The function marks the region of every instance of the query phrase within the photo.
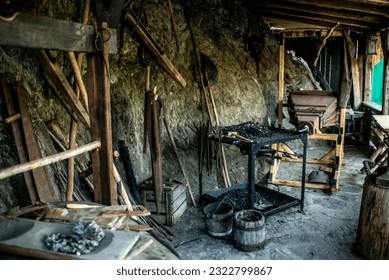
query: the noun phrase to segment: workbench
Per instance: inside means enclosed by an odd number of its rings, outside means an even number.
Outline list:
[[[255,191],[259,191],[263,195],[267,195],[274,196],[276,191],[266,187],[260,186],[255,184],[255,173],[256,157],[262,154],[264,148],[273,158],[273,163],[276,152],[269,149],[272,144],[279,143],[283,143],[296,140],[301,140],[303,147],[303,160],[302,171],[301,194],[299,199],[293,198],[284,194],[277,192],[285,203],[274,206],[269,210],[257,209],[265,215],[269,215],[293,206],[299,205],[302,211],[304,207],[305,182],[306,174],[306,157],[308,138],[308,130],[298,131],[292,131],[264,126],[249,122],[243,124],[224,127],[220,127],[218,132],[210,135],[210,140],[226,144],[233,145],[239,148],[242,154],[248,156],[248,174],[247,183],[239,184],[241,186],[246,186],[248,193],[248,204],[250,209],[255,209],[255,203],[254,198]],[[208,197],[216,199],[219,192],[208,193]],[[233,189],[240,186],[236,185],[226,189]],[[225,188],[222,192],[226,192]]]

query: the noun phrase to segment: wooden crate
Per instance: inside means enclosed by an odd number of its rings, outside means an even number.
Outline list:
[[[184,212],[187,208],[186,191],[186,187],[180,184],[176,183],[170,183],[165,184],[163,192],[161,207],[159,215],[157,214],[156,207],[156,203],[152,184],[142,184],[140,188],[142,203],[143,207],[144,206],[150,211],[152,216],[159,222],[165,225],[169,226],[173,226]]]

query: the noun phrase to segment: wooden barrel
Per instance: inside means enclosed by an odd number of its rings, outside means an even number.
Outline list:
[[[205,223],[207,231],[210,235],[216,237],[220,237],[228,235],[232,232],[233,219],[233,215],[234,209],[232,205],[228,203],[222,202],[217,202],[206,205],[203,209],[205,219]]]
[[[389,186],[383,186],[380,184],[375,184],[374,175],[368,175],[365,179],[360,211],[358,228],[355,249],[360,255],[366,259],[379,260],[389,259]]]
[[[234,216],[233,237],[234,246],[239,249],[245,251],[253,251],[259,249],[263,247],[265,243],[265,218],[259,211],[253,210],[241,210],[243,211],[236,212]]]

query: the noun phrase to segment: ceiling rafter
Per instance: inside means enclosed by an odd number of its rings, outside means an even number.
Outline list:
[[[273,27],[286,30],[321,29],[327,29],[337,23],[340,24],[337,30],[349,30],[347,31],[362,33],[367,36],[373,33],[389,27],[389,0],[242,0],[250,10],[262,17],[266,23]]]
[[[292,13],[290,13],[290,11],[291,10],[280,8],[276,10],[268,13],[275,15],[279,15],[281,19],[285,16],[289,16],[292,14],[293,15],[293,17],[302,18],[309,20],[321,20],[335,24],[338,23],[343,26],[350,27],[354,27],[364,29],[368,29],[372,26],[364,22],[352,19],[338,18],[339,17],[328,16],[317,13],[311,13],[299,11],[295,11]],[[258,13],[261,14],[261,12]]]
[[[341,11],[337,9],[330,8],[326,8],[308,5],[293,3],[283,3],[277,2],[265,3],[261,1],[252,1],[248,5],[254,8],[264,7],[288,10],[292,13],[295,11],[307,12],[315,15],[319,14],[323,16],[337,17],[343,19],[349,19],[356,20],[369,23],[378,24],[380,23],[380,18],[376,16],[373,16],[367,13],[351,11]]]
[[[363,12],[376,15],[379,15],[383,17],[389,17],[389,3],[383,4],[378,3],[374,4],[368,3],[370,1],[365,1],[345,0],[339,1],[341,0],[271,0],[277,2],[285,2],[310,5],[326,8],[331,8],[341,10],[346,10],[350,11]],[[264,2],[270,2],[269,0],[265,0]]]
[[[284,21],[288,21],[298,23],[313,25],[323,28],[329,28],[338,22],[334,21],[330,21],[322,19],[309,18],[305,17],[301,17],[293,15],[287,15],[274,12],[261,12],[260,14],[261,16],[273,19],[279,19]],[[346,25],[342,25],[343,29],[345,29],[356,32],[363,32],[361,33],[368,31],[369,29],[365,27],[365,28],[354,26]]]

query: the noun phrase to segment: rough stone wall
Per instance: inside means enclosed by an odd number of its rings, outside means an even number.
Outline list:
[[[267,125],[275,123],[278,88],[277,76],[278,68],[278,40],[261,24],[261,35],[258,42],[260,49],[257,53],[250,52],[245,42],[252,17],[237,1],[206,0],[172,1],[174,10],[180,45],[177,51],[170,20],[167,1],[148,1],[134,1],[134,8],[141,16],[146,26],[156,41],[186,80],[188,84],[184,89],[164,71],[154,59],[151,63],[151,87],[157,87],[157,94],[163,102],[177,146],[184,163],[194,193],[198,195],[198,168],[196,131],[207,118],[205,107],[197,81],[197,71],[190,31],[185,15],[185,11],[190,21],[198,57],[203,53],[216,65],[218,77],[217,81],[212,87],[221,125],[226,125],[252,121]],[[119,53],[110,57],[110,68],[113,141],[114,148],[118,149],[119,141],[124,139],[129,147],[135,175],[138,183],[151,176],[150,155],[143,153],[143,119],[145,76],[145,68],[139,58],[139,49],[141,45],[130,26],[125,25],[123,36],[124,45]],[[32,51],[28,50],[0,47],[0,73],[7,73],[12,80],[21,81],[28,91],[31,103],[30,111],[43,156],[54,153],[55,149],[48,135],[45,123],[54,118],[65,128],[69,129],[70,118],[45,84],[41,71],[32,57]],[[285,61],[285,75],[286,91],[297,89],[312,89],[317,86],[310,73],[292,53],[287,53]],[[39,1],[34,9],[37,14],[75,21],[79,20],[82,1],[61,1],[61,8],[51,1]],[[23,185],[22,176],[15,176],[19,180],[16,184],[12,178],[0,182],[0,212],[22,203],[17,190]],[[166,130],[161,124],[163,155],[163,170],[166,177],[176,176],[182,177],[178,164],[167,137]],[[0,126],[1,154],[0,169],[18,162],[15,148],[9,144],[13,138],[10,128],[6,126]],[[233,183],[245,178],[245,160],[230,146],[226,152]],[[205,174],[204,183],[205,189],[212,189],[218,185],[215,174]],[[73,80],[66,55],[59,53],[59,60],[70,80]],[[88,141],[88,133],[80,126],[77,142],[79,145]],[[54,173],[65,168],[66,164],[60,163],[49,167],[54,182]],[[257,172],[265,174],[267,166],[264,162]],[[126,177],[119,160],[117,163],[121,176]],[[6,195],[9,189],[13,190],[12,195]]]

